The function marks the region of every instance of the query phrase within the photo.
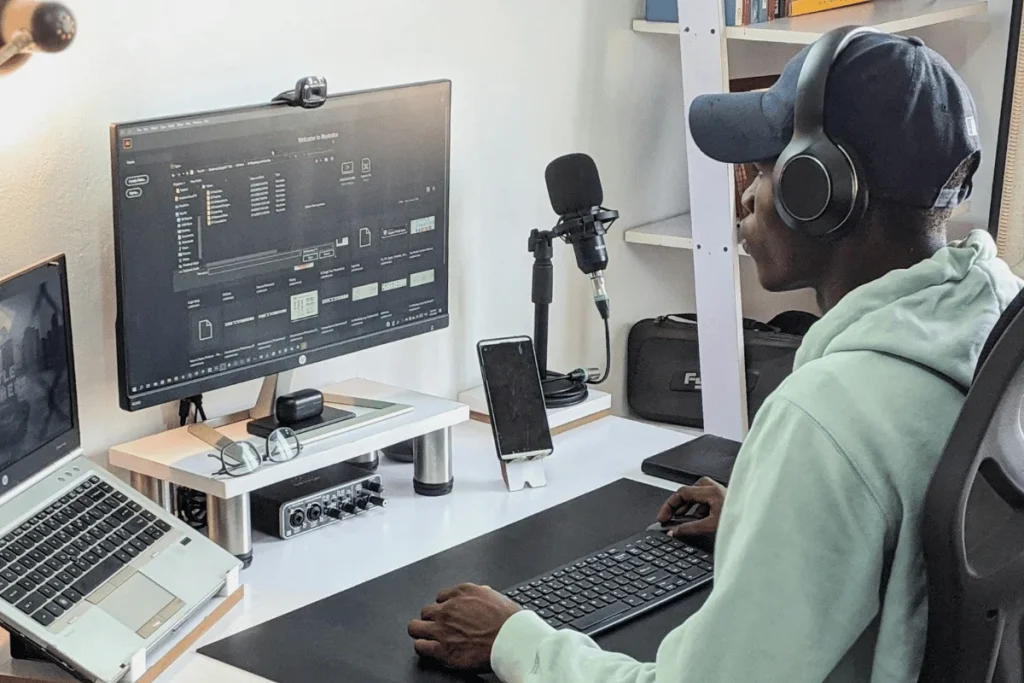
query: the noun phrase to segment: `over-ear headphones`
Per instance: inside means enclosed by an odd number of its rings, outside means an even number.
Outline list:
[[[826,87],[830,70],[841,53],[853,39],[866,33],[877,33],[876,28],[855,26],[836,29],[824,35],[810,48],[800,71],[795,102],[792,139],[776,161],[773,178],[775,207],[782,220],[792,229],[813,237],[830,240],[839,239],[855,227],[867,209],[868,197],[867,188],[859,178],[855,158],[824,132],[824,112]]]

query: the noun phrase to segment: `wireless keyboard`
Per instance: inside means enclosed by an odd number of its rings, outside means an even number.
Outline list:
[[[712,581],[713,575],[713,561],[710,554],[658,531],[645,531],[502,592],[524,608],[533,611],[555,628],[574,630],[590,636],[631,620],[664,604],[677,599]]]

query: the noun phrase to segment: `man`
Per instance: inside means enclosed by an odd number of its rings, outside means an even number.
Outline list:
[[[870,33],[853,39],[829,72],[824,121],[825,132],[850,150],[858,162],[868,191],[868,210],[849,234],[835,241],[809,237],[785,226],[774,205],[773,163],[790,140],[797,80],[807,50],[795,57],[769,92],[707,96],[694,101],[690,115],[691,134],[704,153],[725,163],[757,162],[759,176],[743,196],[742,238],[768,291],[813,287],[824,315],[805,336],[790,376],[761,408],[740,453],[723,508],[720,490],[711,484],[679,490],[658,513],[663,521],[686,499],[712,502],[713,516],[695,531],[717,530],[715,588],[700,611],[665,637],[652,664],[601,651],[587,636],[552,628],[488,588],[466,585],[443,591],[408,627],[420,655],[460,669],[489,666],[505,683],[755,683],[916,682],[921,667],[927,624],[926,579],[920,534],[925,493],[964,398],[954,385],[969,385],[985,337],[1022,284],[997,257],[991,236],[981,231],[947,247],[945,225],[962,188],[968,187],[980,157],[974,104],[964,84],[944,59],[915,39]]]

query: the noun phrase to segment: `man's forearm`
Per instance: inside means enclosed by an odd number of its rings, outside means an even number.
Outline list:
[[[492,651],[491,662],[496,675],[505,683],[645,683],[652,683],[656,680],[655,665],[641,663],[624,655],[602,651],[587,637],[575,632],[555,630],[533,613],[524,611],[513,616],[502,629]]]

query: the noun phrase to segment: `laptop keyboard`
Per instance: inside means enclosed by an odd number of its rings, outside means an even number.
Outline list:
[[[112,577],[117,572],[171,530],[171,526],[93,474],[88,480],[0,539],[0,599],[14,606],[44,626],[48,626]]]

